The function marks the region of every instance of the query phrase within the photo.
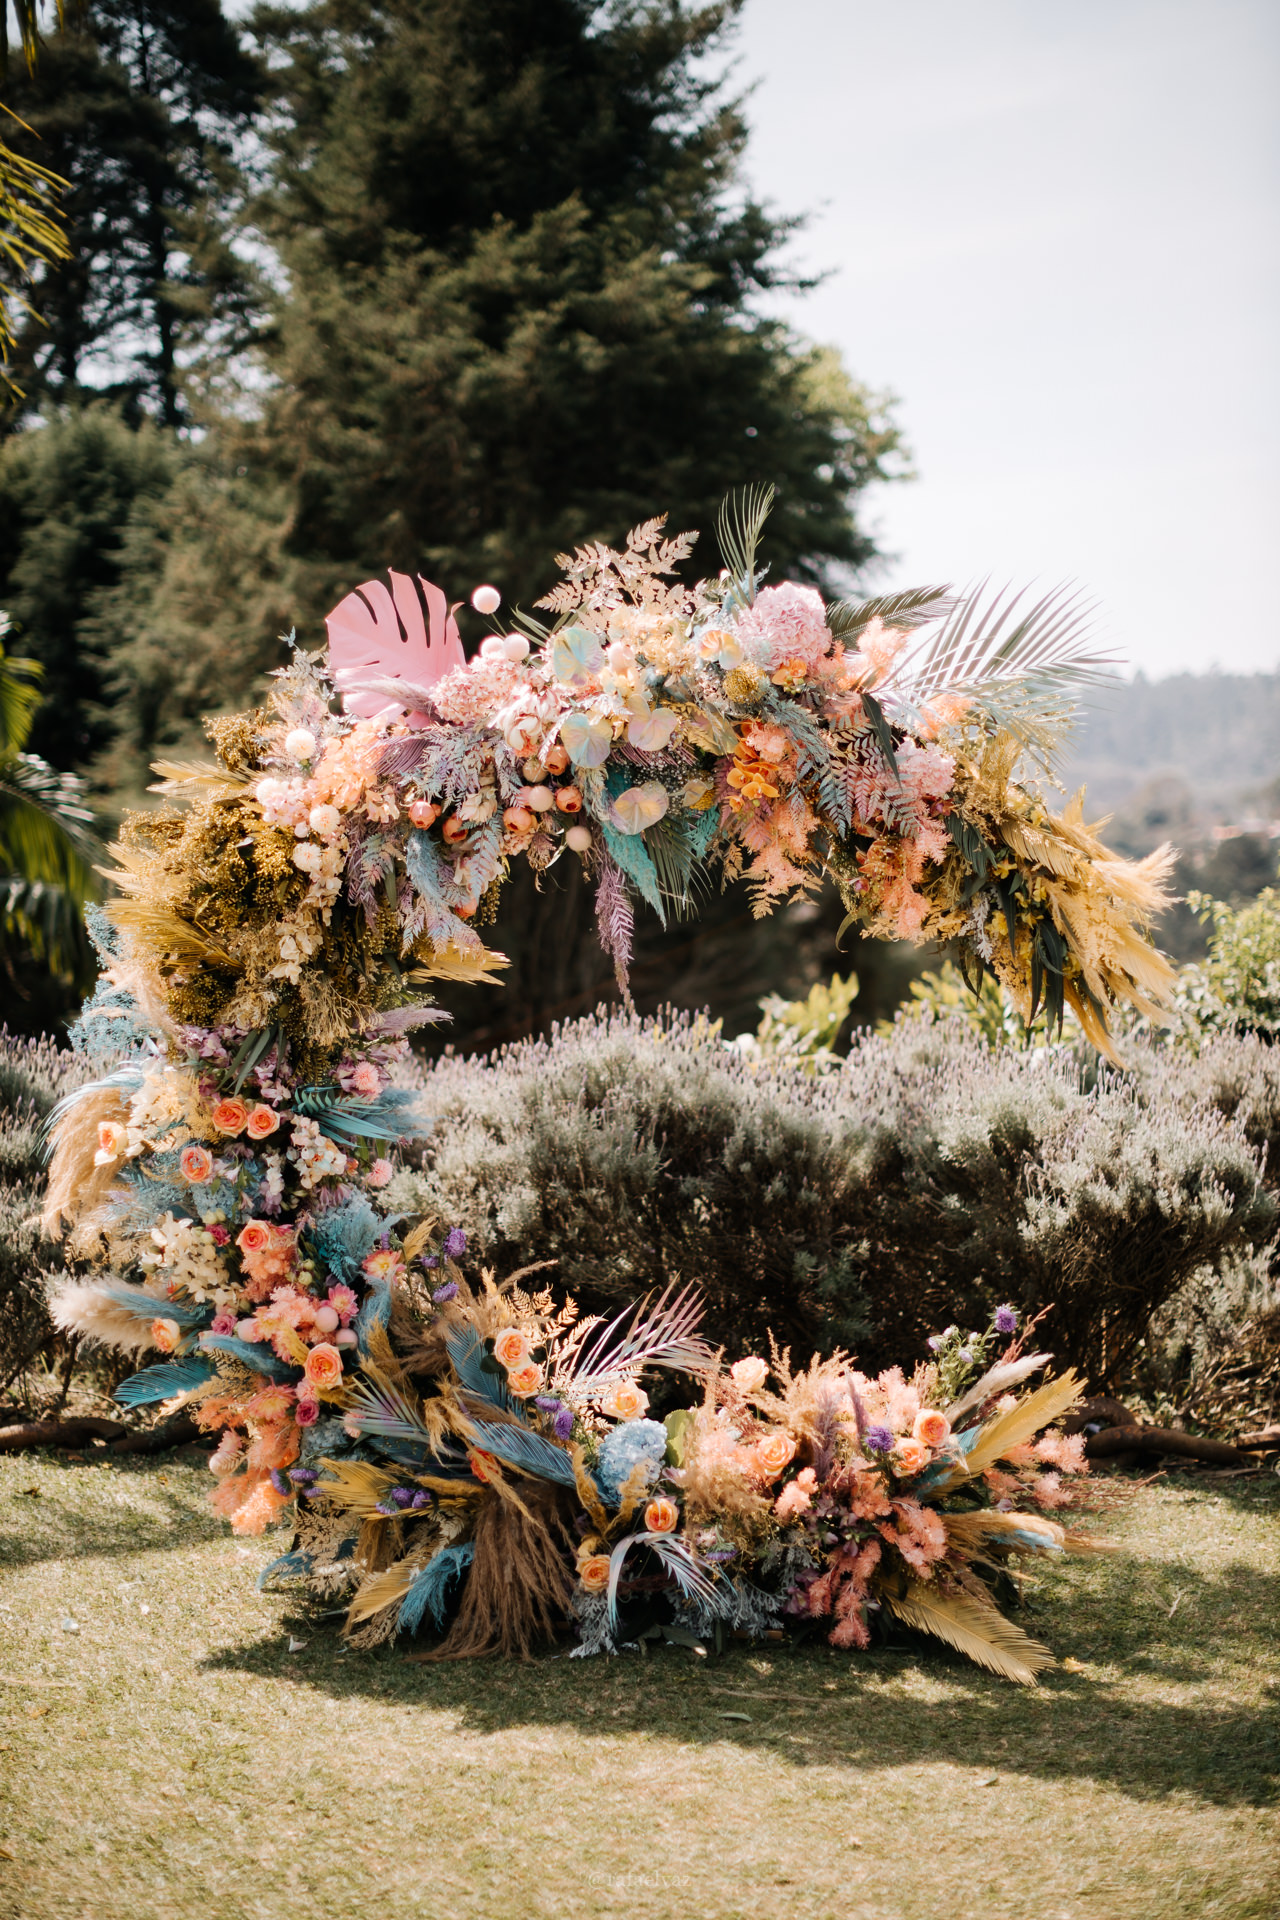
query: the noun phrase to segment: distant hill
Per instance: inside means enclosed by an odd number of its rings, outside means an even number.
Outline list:
[[[1111,816],[1103,837],[1119,852],[1136,858],[1168,840],[1182,851],[1173,884],[1179,895],[1195,888],[1220,898],[1240,900],[1276,883],[1280,846],[1280,673],[1239,675],[1213,673],[1150,681],[1142,677],[1094,693],[1060,764],[1060,776],[1068,792],[1086,786],[1086,818]],[[1159,929],[1159,944],[1181,961],[1204,951],[1204,930],[1187,906],[1172,908]]]
[[[1257,809],[1280,774],[1280,673],[1235,675],[1214,672],[1202,675],[1182,674],[1151,682],[1143,676],[1093,693],[1064,761],[1063,779],[1070,790],[1085,782],[1091,804],[1112,811],[1152,779],[1170,777],[1185,783],[1207,825],[1243,808]]]

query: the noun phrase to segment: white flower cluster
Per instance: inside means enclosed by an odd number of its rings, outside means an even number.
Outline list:
[[[297,1166],[300,1185],[308,1192],[325,1179],[344,1175],[347,1169],[347,1156],[344,1150],[323,1135],[317,1122],[296,1116],[292,1123],[292,1143],[288,1156]]]
[[[322,937],[318,926],[307,910],[307,902],[280,925],[280,961],[270,972],[268,977],[283,979],[298,985],[302,966],[321,948]]]
[[[192,1077],[182,1068],[166,1065],[152,1068],[130,1100],[126,1134],[126,1155],[132,1159],[145,1151],[181,1146],[191,1137],[192,1123],[201,1104],[198,1089]]]
[[[211,1301],[220,1309],[234,1305],[237,1294],[219,1248],[211,1231],[192,1220],[179,1220],[167,1212],[150,1230],[151,1245],[140,1255],[139,1265],[146,1269],[159,1271],[198,1302]]]

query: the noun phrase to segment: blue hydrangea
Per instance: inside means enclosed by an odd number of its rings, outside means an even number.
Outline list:
[[[598,1478],[606,1496],[616,1503],[620,1499],[622,1487],[638,1463],[645,1462],[648,1482],[655,1480],[664,1460],[668,1443],[667,1430],[662,1424],[646,1419],[638,1419],[619,1424],[601,1443],[598,1459]]]

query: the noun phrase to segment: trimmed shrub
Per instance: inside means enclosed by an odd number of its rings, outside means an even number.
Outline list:
[[[436,1125],[417,1172],[401,1175],[397,1198],[461,1224],[498,1268],[554,1256],[565,1285],[594,1310],[680,1278],[704,1290],[714,1338],[758,1346],[770,1330],[801,1354],[839,1340],[870,1366],[913,1361],[929,1332],[953,1321],[976,1326],[1004,1299],[1026,1314],[1054,1304],[1045,1340],[1099,1385],[1122,1381],[1134,1366],[1151,1317],[1194,1277],[1258,1248],[1272,1232],[1277,1202],[1262,1184],[1262,1152],[1280,1102],[1280,1064],[1242,1040],[1209,1040],[1196,1061],[1145,1044],[1128,1074],[1090,1069],[1065,1048],[1030,1052],[988,1047],[961,1021],[910,1020],[887,1035],[859,1034],[847,1059],[822,1074],[782,1061],[743,1059],[708,1021],[673,1013],[652,1021],[603,1012],[478,1062],[446,1058],[420,1075]]]

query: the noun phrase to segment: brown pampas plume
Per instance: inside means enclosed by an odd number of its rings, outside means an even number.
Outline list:
[[[564,1621],[572,1594],[569,1554],[572,1544],[565,1490],[536,1480],[525,1487],[526,1505],[519,1508],[491,1493],[481,1503],[475,1527],[475,1553],[451,1630],[439,1647],[408,1658],[419,1662],[498,1655],[528,1659],[536,1643],[552,1638]]]
[[[101,1122],[127,1122],[128,1106],[117,1087],[88,1091],[66,1108],[53,1132],[53,1149],[41,1222],[42,1230],[51,1238],[60,1240],[66,1225],[74,1226],[103,1203],[122,1165],[123,1154],[100,1166],[95,1165]]]

